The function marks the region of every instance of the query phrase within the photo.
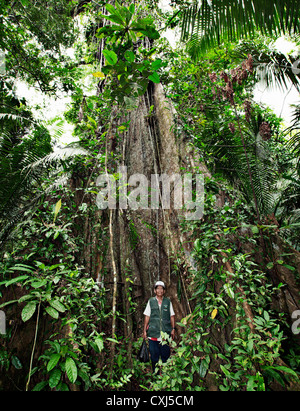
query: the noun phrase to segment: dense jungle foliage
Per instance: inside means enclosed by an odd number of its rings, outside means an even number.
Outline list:
[[[299,5],[298,1],[264,2],[256,0],[203,2],[181,1],[163,2],[144,0],[133,2],[74,0],[0,0],[0,44],[2,63],[0,74],[0,305],[0,390],[91,391],[123,390],[264,391],[299,390],[300,360],[299,338],[300,242],[300,130],[300,105],[292,107],[293,121],[289,125],[268,107],[255,101],[255,86],[261,81],[268,87],[294,88],[299,91]],[[170,134],[175,138],[168,144],[179,149],[178,161],[169,170],[182,173],[201,173],[204,177],[204,212],[201,220],[173,219],[162,209],[150,220],[144,210],[100,210],[97,205],[97,176],[110,173],[119,182],[118,165],[130,166],[131,173],[142,173],[134,164],[158,164],[161,172],[166,172],[161,164]],[[172,354],[166,364],[160,364],[161,372],[153,374],[150,365],[137,361],[137,353],[142,341],[143,311],[148,298],[152,295],[154,280],[161,277],[167,284],[168,294],[176,309],[176,338],[170,342]],[[30,94],[34,89],[50,98],[54,107],[65,96],[71,100],[59,119],[51,117],[51,104],[45,109],[31,105]],[[148,140],[154,139],[153,158],[139,154],[138,146],[146,129]],[[274,41],[283,36],[291,42],[293,49],[289,54],[278,50]],[[74,141],[65,147],[62,142],[65,122],[72,125]],[[19,97],[18,86],[20,80],[31,87],[27,97]],[[171,32],[177,35],[176,45],[164,36]],[[158,95],[161,85],[166,101]],[[169,113],[162,116],[161,106]],[[172,123],[163,123],[171,115]]]

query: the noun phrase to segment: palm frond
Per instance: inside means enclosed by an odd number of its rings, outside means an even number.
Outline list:
[[[260,216],[266,216],[273,212],[275,206],[276,196],[276,187],[277,177],[268,142],[263,140],[258,131],[262,120],[252,116],[251,123],[243,126],[243,131],[247,154],[247,158],[242,144],[240,132],[236,131],[233,133],[229,131],[228,126],[219,128],[220,134],[209,147],[215,162],[215,172],[222,174],[233,186],[241,191],[247,203],[255,209],[254,194],[256,198]],[[251,180],[249,173],[251,173]]]
[[[298,0],[274,1],[250,0],[217,0],[215,1],[205,0],[193,1],[193,3],[187,6],[183,6],[183,15],[181,29],[181,39],[185,42],[194,41],[197,36],[198,42],[199,53],[204,53],[210,48],[220,45],[224,41],[235,41],[252,36],[258,31],[264,35],[273,36],[279,36],[283,34],[293,35],[299,32],[300,26],[299,12],[300,10],[300,4]]]
[[[297,163],[298,173],[300,176],[300,106],[299,104],[297,105],[292,105],[294,109],[292,119],[292,125],[285,130],[284,129],[283,135],[287,136],[287,134],[291,136],[288,141],[287,145],[291,148],[292,152],[295,156],[296,159],[297,157]]]
[[[291,105],[292,110],[293,108],[292,118],[293,126],[300,126],[300,104],[295,104]]]
[[[300,80],[295,71],[293,65],[296,59],[277,50],[272,44],[271,38],[268,45],[265,39],[258,38],[254,40],[244,40],[239,43],[231,53],[232,57],[238,61],[244,61],[250,53],[252,57],[254,72],[258,80],[264,81],[267,87],[276,86],[281,89],[287,89],[292,84],[300,92]]]
[[[18,115],[11,113],[0,113],[0,120],[6,119],[4,120],[20,121],[24,121],[24,120],[28,121],[28,118],[27,118],[23,116]]]
[[[281,232],[282,235],[290,241],[292,242],[293,246],[299,249],[300,217],[300,186],[299,177],[296,170],[288,175],[284,175],[281,184],[282,186],[278,197],[276,206],[275,211],[275,215],[281,226],[285,227]]]
[[[76,147],[67,147],[62,148],[58,148],[54,151],[46,156],[35,161],[24,168],[23,172],[27,173],[38,169],[39,170],[42,168],[46,168],[50,165],[57,162],[66,161],[66,160],[79,155],[87,155],[90,153],[86,150],[78,146]]]
[[[251,184],[249,176],[247,161],[244,153],[239,153],[235,160],[235,162],[231,163],[235,170],[236,176],[236,184],[243,194],[248,203],[253,205],[253,209],[255,206],[254,202],[253,189],[255,195],[260,216],[267,216],[274,210],[275,192],[276,175],[270,158],[270,154],[267,146],[261,139],[257,138],[252,150],[248,149],[247,154],[251,174],[252,186]]]
[[[251,168],[253,184],[255,193],[258,203],[258,205],[261,215],[268,216],[274,209],[275,202],[276,184],[277,178],[272,161],[272,157],[267,143],[261,139],[260,133],[256,137],[256,151],[255,156],[252,156],[252,161]]]

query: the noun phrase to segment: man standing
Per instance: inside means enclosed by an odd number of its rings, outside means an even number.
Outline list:
[[[175,315],[172,304],[169,298],[164,297],[165,291],[165,284],[161,281],[157,281],[154,287],[155,297],[150,298],[144,312],[144,331],[143,336],[145,340],[148,335],[149,343],[149,347],[153,371],[154,372],[156,364],[161,356],[162,362],[166,362],[170,355],[170,348],[168,344],[161,345],[162,338],[161,337],[161,332],[165,332],[174,339],[175,333]]]

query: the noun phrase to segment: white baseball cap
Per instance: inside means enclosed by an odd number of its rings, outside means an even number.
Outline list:
[[[157,281],[155,284],[154,288],[158,287],[156,286],[162,286],[165,290],[165,286],[164,282],[160,281]]]

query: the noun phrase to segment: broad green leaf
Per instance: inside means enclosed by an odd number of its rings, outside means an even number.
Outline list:
[[[4,283],[7,288],[8,286],[17,282],[20,282],[28,278],[28,275],[23,275],[12,279],[5,282]]]
[[[230,373],[227,368],[222,365],[220,365],[221,370],[224,372],[225,376],[229,377],[230,375]]]
[[[292,369],[285,366],[273,366],[274,369],[284,372],[288,373],[292,375],[297,378],[298,378],[298,374],[293,370]]]
[[[11,300],[9,301],[4,303],[0,305],[0,308],[2,308],[6,306],[14,303],[18,301],[19,302],[18,300]]]
[[[295,267],[285,264],[283,266],[287,268],[292,271],[295,271],[296,270]]]
[[[148,75],[148,79],[155,83],[160,83],[160,79],[159,75],[155,72],[149,76]]]
[[[58,311],[52,307],[51,306],[47,306],[49,307],[46,307],[45,311],[52,317],[56,319],[58,319],[59,315]]]
[[[106,10],[112,14],[115,14],[116,13],[116,9],[110,4],[106,4],[105,6]]]
[[[25,322],[29,320],[33,315],[36,309],[37,302],[29,302],[23,309],[21,315],[22,320]]]
[[[26,301],[26,300],[34,298],[34,296],[30,294],[27,294],[21,297],[20,298],[18,301],[18,303],[20,303]]]
[[[58,214],[60,210],[61,206],[62,202],[61,204],[61,199],[56,203],[54,213],[54,218],[53,223],[54,223]]]
[[[47,369],[48,373],[50,371],[56,366],[59,361],[61,357],[61,355],[59,354],[52,354],[49,361],[47,365]]]
[[[49,302],[52,307],[58,311],[62,313],[66,311],[66,307],[58,300],[53,300]]]
[[[135,58],[135,54],[130,50],[126,50],[126,52],[124,54],[125,59],[130,62],[134,62]]]
[[[258,324],[259,325],[263,326],[265,324],[264,320],[260,317],[255,317],[254,320],[254,322]]]
[[[103,341],[103,339],[98,337],[98,338],[95,339],[95,342],[99,350],[100,353],[102,351],[104,346]]]
[[[109,337],[106,339],[106,340],[111,342],[119,344],[119,341],[113,338]]]
[[[144,19],[137,21],[136,23],[131,26],[133,31],[140,33],[144,34],[143,35],[148,37],[152,39],[158,39],[160,38],[160,34],[159,33],[154,27],[155,26],[150,26],[146,24],[145,23]]]
[[[58,386],[57,385],[57,390],[62,392],[69,391],[68,385],[66,383],[60,382]]]
[[[285,383],[281,375],[276,371],[275,371],[274,367],[266,367],[264,370],[270,375],[278,382],[284,387],[285,385]]]
[[[35,261],[36,265],[40,268],[38,269],[44,270],[46,268],[45,264],[39,261]]]
[[[227,294],[230,298],[234,299],[234,293],[230,286],[228,285],[230,284],[224,284],[224,288]]]
[[[118,24],[119,25],[124,27],[125,25],[126,27],[126,23],[125,23],[122,18],[115,14],[110,14],[112,15],[103,15],[103,17],[104,17],[108,20]]]
[[[206,288],[206,284],[202,284],[198,289],[195,294],[200,294],[204,292]]]
[[[97,127],[97,123],[92,117],[88,116],[87,116],[90,123],[92,123],[92,125],[96,128]]]
[[[22,271],[33,272],[34,270],[35,269],[27,265],[23,264],[17,264],[14,266],[9,268],[9,270],[18,271],[18,270]]]
[[[54,241],[58,236],[59,236],[60,232],[58,229],[53,236]]]
[[[54,265],[53,265],[49,267],[48,268],[49,271],[51,271],[59,267],[62,267],[61,264],[56,264]]]
[[[62,373],[60,369],[56,368],[50,372],[49,380],[49,384],[50,388],[55,388],[58,384],[61,378]]]
[[[48,385],[48,382],[46,381],[42,381],[37,384],[36,385],[33,389],[32,391],[40,391]]]
[[[68,357],[66,360],[65,366],[67,375],[71,383],[75,383],[75,382],[77,378],[77,367],[73,359]]]
[[[256,382],[255,381],[256,376],[255,378],[255,376],[251,376],[248,381],[247,384],[247,391],[255,391]]]
[[[248,341],[247,344],[247,349],[250,353],[253,349],[253,345],[254,343],[252,339]]]
[[[39,280],[31,282],[31,286],[34,288],[39,288],[47,284],[47,280],[46,279],[42,279],[40,280]]]
[[[63,347],[61,347],[61,345],[56,341],[55,341],[51,343],[51,345],[54,349],[55,347],[56,353],[60,353],[60,351],[61,351]]]
[[[107,61],[110,65],[115,65],[117,63],[118,59],[118,58],[115,52],[111,50],[103,50],[103,54]]]
[[[199,370],[199,374],[201,378],[204,378],[206,374],[209,367],[210,362],[210,358],[211,357],[207,356],[201,361]]]
[[[158,70],[162,65],[162,60],[160,59],[158,59],[154,61],[151,64],[151,68],[154,70]]]
[[[194,243],[194,247],[196,251],[200,251],[201,247],[201,243],[200,239],[196,239]]]

